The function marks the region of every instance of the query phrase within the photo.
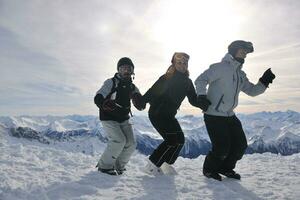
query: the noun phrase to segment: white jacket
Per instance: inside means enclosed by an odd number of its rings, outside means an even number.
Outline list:
[[[234,109],[238,104],[238,97],[241,90],[249,96],[256,96],[263,93],[267,89],[260,81],[256,84],[251,83],[248,79],[245,72],[241,70],[242,64],[236,61],[231,55],[227,53],[220,63],[213,64],[205,71],[195,80],[196,91],[197,95],[207,95],[207,97],[212,103],[208,109],[205,113],[210,115],[221,116],[230,116],[234,115]],[[209,85],[208,89],[205,88]]]

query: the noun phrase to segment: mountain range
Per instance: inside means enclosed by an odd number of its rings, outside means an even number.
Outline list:
[[[58,145],[68,146],[71,151],[79,151],[89,154],[93,154],[103,147],[107,141],[106,135],[102,128],[99,118],[94,116],[68,115],[70,116],[12,116],[0,117],[0,129],[5,130],[1,132],[10,136],[39,142],[48,145]],[[248,147],[246,151],[247,154],[269,152],[284,155],[289,155],[300,152],[300,113],[291,110],[283,112],[262,112],[251,114],[242,114],[238,115],[242,123],[248,142]],[[207,154],[211,147],[210,142],[202,116],[185,115],[178,118],[186,137],[185,145],[180,153],[182,157],[193,158]],[[137,142],[137,150],[143,154],[148,155],[153,151],[155,147],[161,143],[162,139],[153,127],[147,117],[143,116],[134,116],[131,121]]]

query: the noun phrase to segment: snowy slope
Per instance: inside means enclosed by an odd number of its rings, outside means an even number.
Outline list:
[[[129,170],[122,176],[114,177],[98,173],[94,168],[104,147],[103,143],[99,143],[99,149],[94,150],[95,155],[85,154],[75,149],[69,150],[74,145],[69,142],[50,144],[44,144],[34,140],[33,141],[9,136],[5,127],[0,126],[0,200],[64,200],[68,199],[81,200],[98,199],[102,200],[111,199],[138,199],[145,200],[156,199],[216,199],[247,199],[251,200],[260,199],[300,199],[300,153],[289,156],[282,156],[270,153],[245,155],[243,159],[237,164],[237,169],[242,175],[242,181],[226,179],[220,182],[204,178],[201,174],[204,155],[195,159],[179,158],[175,165],[178,175],[172,176],[152,176],[144,174],[140,169],[146,164],[146,157],[136,151],[127,168]]]

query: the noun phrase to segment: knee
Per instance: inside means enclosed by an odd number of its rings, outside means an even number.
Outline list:
[[[183,134],[173,133],[167,133],[168,135],[165,140],[168,145],[171,146],[175,147],[179,146],[183,146],[185,141],[184,135]]]
[[[137,143],[135,139],[129,139],[131,140],[127,140],[124,148],[127,149],[136,149],[137,145]]]
[[[219,154],[214,156],[219,160],[223,160],[222,161],[226,159],[228,156],[228,152],[227,154],[223,153],[225,154]]]
[[[126,144],[126,137],[122,135],[120,135],[117,137],[111,138],[109,141],[111,144],[121,146],[119,147],[124,147]]]
[[[184,136],[180,137],[182,136],[178,137],[177,137],[174,143],[175,146],[183,146],[185,142],[185,140]]]
[[[183,134],[181,134],[178,138],[178,145],[182,145],[183,146],[185,142],[185,138]]]

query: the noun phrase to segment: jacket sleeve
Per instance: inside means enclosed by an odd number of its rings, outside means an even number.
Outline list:
[[[101,94],[105,99],[110,92],[111,92],[113,85],[113,80],[111,79],[107,79],[103,84],[101,88],[96,92],[96,96],[97,94]]]
[[[111,90],[113,86],[113,80],[111,79],[107,79],[103,84],[101,88],[97,91],[95,96],[94,99],[94,103],[98,106],[96,107],[101,108],[102,104],[103,104],[104,100],[111,91]]]
[[[247,77],[245,73],[245,72],[242,71],[243,80],[243,84],[241,90],[245,93],[250,96],[256,96],[261,94],[265,92],[266,88],[260,81],[256,84],[251,83]]]
[[[196,94],[199,95],[206,95],[207,91],[206,86],[207,88],[207,85],[220,78],[220,74],[217,69],[217,66],[215,65],[211,65],[210,67],[199,76],[198,77],[195,81],[196,90]]]
[[[155,98],[163,94],[165,90],[164,89],[165,77],[163,76],[161,76],[152,86],[143,96],[145,102],[147,103],[154,99]]]
[[[187,94],[188,100],[190,104],[196,107],[198,107],[197,100],[197,95],[195,89],[195,88],[192,81],[190,80],[189,79],[190,83]]]
[[[134,87],[134,91],[133,89],[132,94],[139,93],[137,94],[141,94],[137,86],[135,84]]]

